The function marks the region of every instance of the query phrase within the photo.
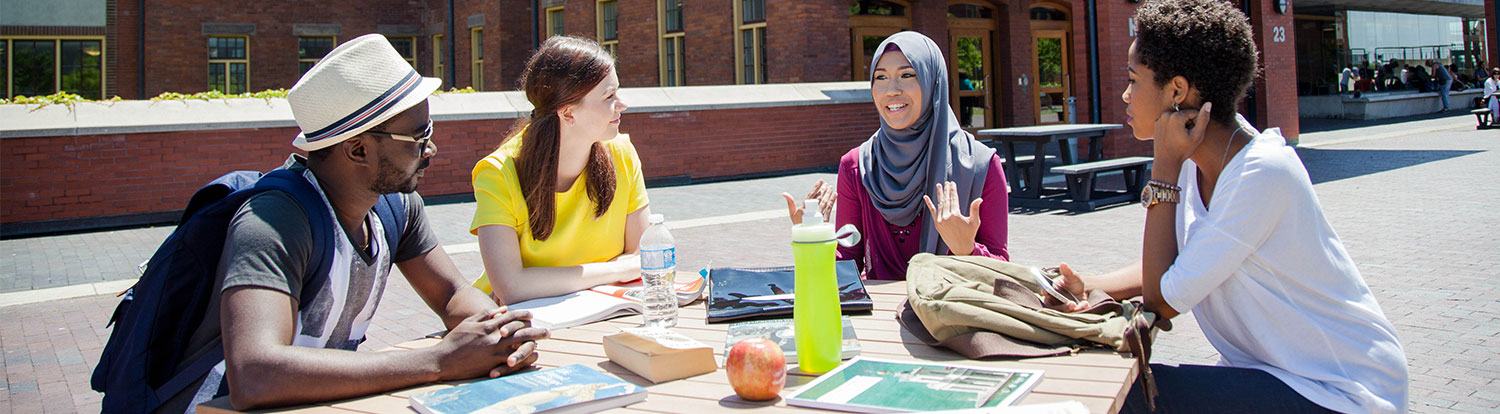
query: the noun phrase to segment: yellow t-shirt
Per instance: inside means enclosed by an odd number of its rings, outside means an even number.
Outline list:
[[[516,164],[521,142],[520,136],[513,137],[498,149],[478,162],[471,173],[477,207],[470,232],[477,235],[478,228],[489,225],[501,225],[514,228],[519,236],[522,265],[526,267],[561,267],[608,261],[624,252],[624,243],[627,215],[649,205],[638,156],[627,134],[620,134],[616,138],[603,142],[614,167],[616,187],[611,204],[605,214],[595,219],[593,202],[588,198],[586,182],[587,173],[580,175],[566,191],[556,193],[554,226],[550,236],[545,242],[532,238],[528,217],[529,211],[521,190]],[[492,291],[486,277],[482,276],[473,285],[488,293]]]

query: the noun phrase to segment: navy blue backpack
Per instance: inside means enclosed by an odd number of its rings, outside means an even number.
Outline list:
[[[254,195],[271,190],[285,191],[294,198],[309,218],[314,240],[313,252],[304,275],[299,308],[306,308],[327,280],[334,252],[334,221],[320,193],[298,173],[287,169],[278,169],[264,175],[255,171],[237,171],[220,177],[199,190],[191,198],[176,229],[149,260],[138,282],[126,293],[108,323],[114,327],[91,378],[92,389],[103,392],[102,411],[108,413],[149,413],[203,376],[224,359],[222,343],[216,339],[210,352],[193,361],[183,361],[191,350],[185,349],[193,333],[203,321],[215,285],[217,269],[230,222],[238,209]],[[403,195],[398,194],[381,195],[374,209],[386,227],[384,236],[388,247],[394,250],[405,227],[406,214]],[[186,362],[186,369],[174,375],[173,369]],[[227,387],[221,385],[218,396],[227,395]]]

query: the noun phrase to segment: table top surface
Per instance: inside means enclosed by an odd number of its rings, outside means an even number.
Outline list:
[[[1102,132],[1120,128],[1122,124],[1056,124],[1054,125],[1045,125],[1018,127],[984,129],[977,131],[977,135],[998,137],[1009,136],[1040,136],[1073,133]]]
[[[1032,404],[1076,400],[1096,413],[1117,413],[1137,375],[1136,365],[1131,355],[1095,348],[1067,356],[1013,360],[971,360],[947,350],[926,345],[902,328],[895,319],[897,307],[906,299],[906,284],[902,282],[865,281],[876,306],[871,314],[850,316],[861,346],[861,355],[889,359],[939,362],[990,367],[1044,370],[1043,380],[1017,404]],[[649,394],[645,401],[605,412],[693,413],[748,409],[764,412],[815,411],[787,405],[784,398],[764,402],[745,401],[735,395],[722,368],[712,373],[655,384],[608,360],[602,345],[602,338],[623,328],[638,326],[642,321],[641,316],[629,316],[551,332],[553,338],[539,343],[539,367],[550,368],[574,364],[589,366],[646,388]],[[468,381],[430,384],[359,398],[266,412],[387,413],[412,414],[407,398],[411,395],[459,385]],[[678,332],[712,346],[722,362],[728,323],[706,324],[705,302],[701,300],[680,309]],[[789,370],[787,385],[780,395],[786,397],[816,377]],[[225,397],[200,406],[199,413],[232,412]],[[438,339],[421,339],[397,345],[392,349],[409,349],[434,345]]]

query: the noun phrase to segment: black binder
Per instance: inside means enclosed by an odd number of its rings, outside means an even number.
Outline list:
[[[789,317],[793,312],[794,273],[792,266],[762,268],[714,268],[707,270],[710,289],[706,322],[715,323],[751,319],[778,317]],[[873,303],[861,280],[855,261],[838,261],[835,266],[840,294],[841,310],[843,314],[868,313],[873,309]],[[774,299],[782,294],[786,298]]]

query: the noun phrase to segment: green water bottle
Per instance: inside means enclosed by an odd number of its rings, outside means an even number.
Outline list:
[[[802,223],[792,227],[792,245],[795,272],[794,303],[795,338],[799,368],[805,373],[818,374],[828,372],[840,363],[842,334],[841,314],[835,270],[836,244],[833,224],[825,222],[821,216],[817,200],[805,200]]]

